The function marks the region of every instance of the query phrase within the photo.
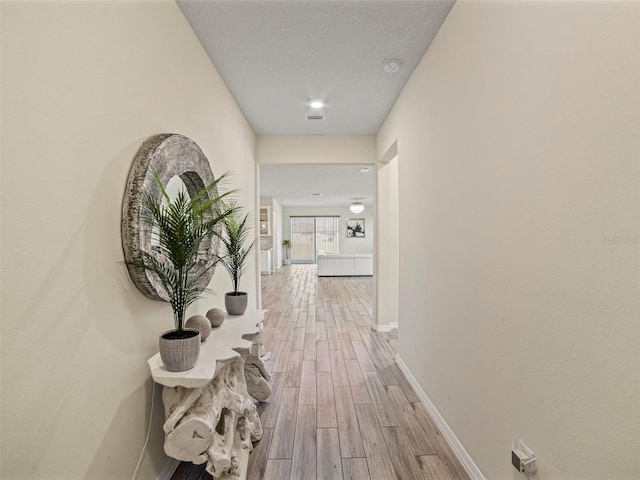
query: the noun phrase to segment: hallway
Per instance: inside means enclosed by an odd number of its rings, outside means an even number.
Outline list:
[[[273,275],[262,277],[263,308],[267,309],[264,325],[265,348],[272,355],[266,366],[272,376],[273,393],[269,401],[258,405],[264,431],[262,440],[255,445],[250,457],[248,479],[291,480],[313,479],[430,480],[456,480],[469,478],[444,440],[394,361],[396,333],[378,333],[370,330],[373,277],[315,277],[315,265],[292,265],[281,269]],[[182,464],[172,479],[211,479],[202,467]]]

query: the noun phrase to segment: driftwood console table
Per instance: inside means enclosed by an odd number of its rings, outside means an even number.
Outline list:
[[[202,344],[199,359],[194,368],[185,372],[170,372],[164,368],[159,353],[148,360],[153,380],[164,386],[162,396],[165,409],[165,422],[163,427],[165,434],[164,452],[174,459],[200,464],[207,463],[206,469],[215,479],[246,479],[248,459],[253,443],[262,437],[262,426],[252,397],[263,402],[271,393],[268,374],[261,359],[262,349],[262,322],[265,310],[248,310],[243,316],[226,316],[224,323],[213,331]]]

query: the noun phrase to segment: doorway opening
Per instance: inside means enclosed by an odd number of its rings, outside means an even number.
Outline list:
[[[397,149],[397,143],[395,142],[382,158],[379,163],[377,179],[377,193],[376,200],[377,210],[376,263],[374,290],[374,321],[377,331],[388,331],[398,327],[399,317],[399,285],[400,281],[399,260],[399,217],[401,213],[399,206],[399,167]]]

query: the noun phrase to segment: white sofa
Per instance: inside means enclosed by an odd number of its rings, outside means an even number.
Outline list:
[[[369,276],[373,275],[373,254],[336,254],[318,253],[317,258],[317,276]]]

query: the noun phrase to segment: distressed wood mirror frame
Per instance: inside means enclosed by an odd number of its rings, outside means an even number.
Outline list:
[[[185,185],[187,192],[192,196],[214,181],[215,179],[208,160],[197,144],[187,137],[177,134],[166,133],[156,135],[145,141],[135,156],[128,178],[123,200],[121,227],[122,244],[125,261],[130,275],[137,288],[148,298],[158,300],[169,301],[158,278],[154,275],[141,268],[132,266],[129,262],[140,262],[142,258],[141,251],[151,252],[151,229],[145,226],[142,216],[146,214],[146,208],[143,204],[143,197],[146,191],[160,199],[161,193],[152,174],[154,169],[165,187],[173,176],[179,176]],[[218,255],[219,241],[210,239],[201,244],[198,257],[199,268],[207,268]],[[202,290],[206,288],[215,272],[213,267],[203,275],[199,283]],[[217,195],[217,189],[209,192],[210,199]]]

